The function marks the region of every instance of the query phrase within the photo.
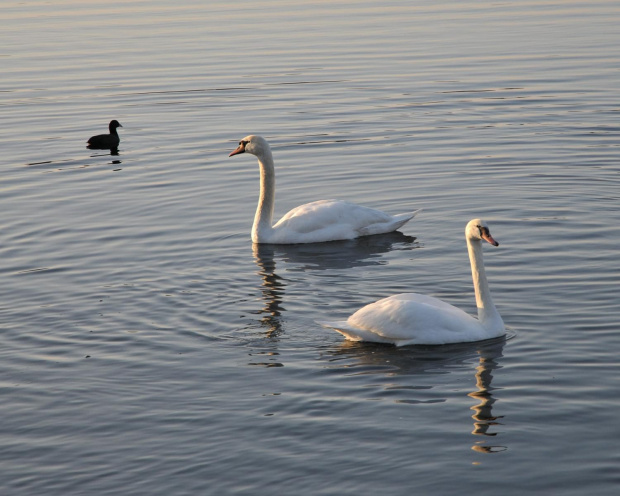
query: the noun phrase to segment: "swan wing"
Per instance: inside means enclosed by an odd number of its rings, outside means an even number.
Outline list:
[[[443,344],[459,342],[475,341],[487,338],[486,331],[479,321],[458,308],[431,296],[412,293],[406,293],[388,297],[363,307],[352,315],[344,322],[323,323],[333,328],[349,339],[389,343],[399,346],[413,344]]]
[[[283,216],[273,227],[274,231],[274,242],[303,243],[350,239],[365,235],[376,234],[394,231],[416,215],[418,211],[408,214],[393,216],[378,210],[339,200],[321,200],[296,207]]]

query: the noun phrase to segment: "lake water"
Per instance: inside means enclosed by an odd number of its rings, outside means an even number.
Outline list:
[[[0,8],[0,110],[0,214],[0,492],[4,495],[448,495],[616,495],[620,489],[620,256],[620,98],[620,4],[616,1],[403,2],[389,1],[191,1],[5,0]],[[476,310],[463,230],[468,219],[485,218],[500,247],[483,247],[493,297],[509,329],[508,339],[451,346],[402,348],[350,342],[315,323],[316,319],[341,319],[367,303],[398,292],[420,292],[439,297],[473,314]],[[276,216],[304,202],[335,197],[396,213],[424,207],[424,212],[396,233],[346,242],[293,246],[251,246],[250,231],[258,194],[258,170],[254,156],[227,157],[241,138],[252,133],[264,135],[272,144],[277,174]],[[87,137],[105,132],[111,118],[122,123],[119,155],[85,149]]]

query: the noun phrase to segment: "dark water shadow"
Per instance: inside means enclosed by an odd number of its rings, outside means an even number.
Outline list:
[[[110,156],[115,157],[119,157],[119,151],[118,147],[114,148],[99,147],[95,146],[89,145],[85,148],[92,150],[105,150],[109,151],[109,154],[105,153],[96,153],[91,155],[92,158],[99,157]],[[120,159],[110,160],[110,165],[121,165],[122,161]],[[115,168],[114,171],[117,172],[123,170],[120,168]]]
[[[415,237],[408,236],[398,231],[390,233],[362,237],[351,240],[304,244],[284,245],[254,244],[253,251],[258,264],[258,259],[273,259],[277,257],[287,264],[287,271],[326,270],[343,269],[385,264],[381,256],[386,253],[395,250],[409,250],[420,247]]]
[[[507,446],[499,445],[486,438],[496,438],[499,432],[492,432],[492,428],[502,425],[501,420],[504,416],[498,416],[493,413],[493,407],[497,400],[495,393],[497,389],[492,386],[494,372],[502,368],[501,363],[506,337],[502,337],[484,341],[436,346],[412,346],[399,348],[389,345],[345,341],[339,348],[328,352],[332,364],[330,368],[344,368],[349,374],[362,375],[380,375],[384,377],[409,376],[414,377],[449,374],[457,370],[469,369],[475,363],[475,381],[476,389],[466,395],[478,402],[471,407],[473,423],[472,435],[485,437],[473,443],[472,450],[483,453],[497,453],[507,450]],[[441,402],[446,399],[435,399],[431,401],[405,400],[400,399],[395,402],[411,404]],[[397,389],[420,389],[419,386],[402,385],[402,380]],[[421,389],[432,389],[434,386],[425,386]],[[414,381],[404,381],[409,384]]]
[[[68,159],[64,160],[53,160],[27,163],[24,165],[30,169],[39,170],[45,173],[71,171],[91,168],[93,165],[85,163],[81,160]],[[115,154],[111,153],[101,153],[97,154],[92,154],[91,158],[101,157],[118,156],[118,153]],[[122,164],[122,160],[116,158],[108,162],[109,165],[118,165]],[[113,170],[121,170],[119,167]]]

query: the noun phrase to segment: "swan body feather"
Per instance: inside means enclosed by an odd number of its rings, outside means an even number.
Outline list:
[[[417,212],[392,216],[381,211],[340,200],[321,200],[299,206],[286,213],[273,227],[274,232],[266,237],[264,242],[277,244],[290,242],[301,243],[311,243],[320,240],[326,241],[352,239],[357,237],[394,231],[411,219]]]

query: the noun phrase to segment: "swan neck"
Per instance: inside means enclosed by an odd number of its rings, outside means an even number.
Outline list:
[[[258,156],[258,160],[260,171],[260,193],[252,231],[252,241],[257,242],[264,241],[265,236],[272,231],[272,223],[275,200],[275,174],[272,153],[268,150]]]
[[[504,329],[504,324],[493,302],[487,280],[483,258],[481,241],[468,239],[467,242],[470,260],[477,307],[479,320],[486,327],[490,329]]]

